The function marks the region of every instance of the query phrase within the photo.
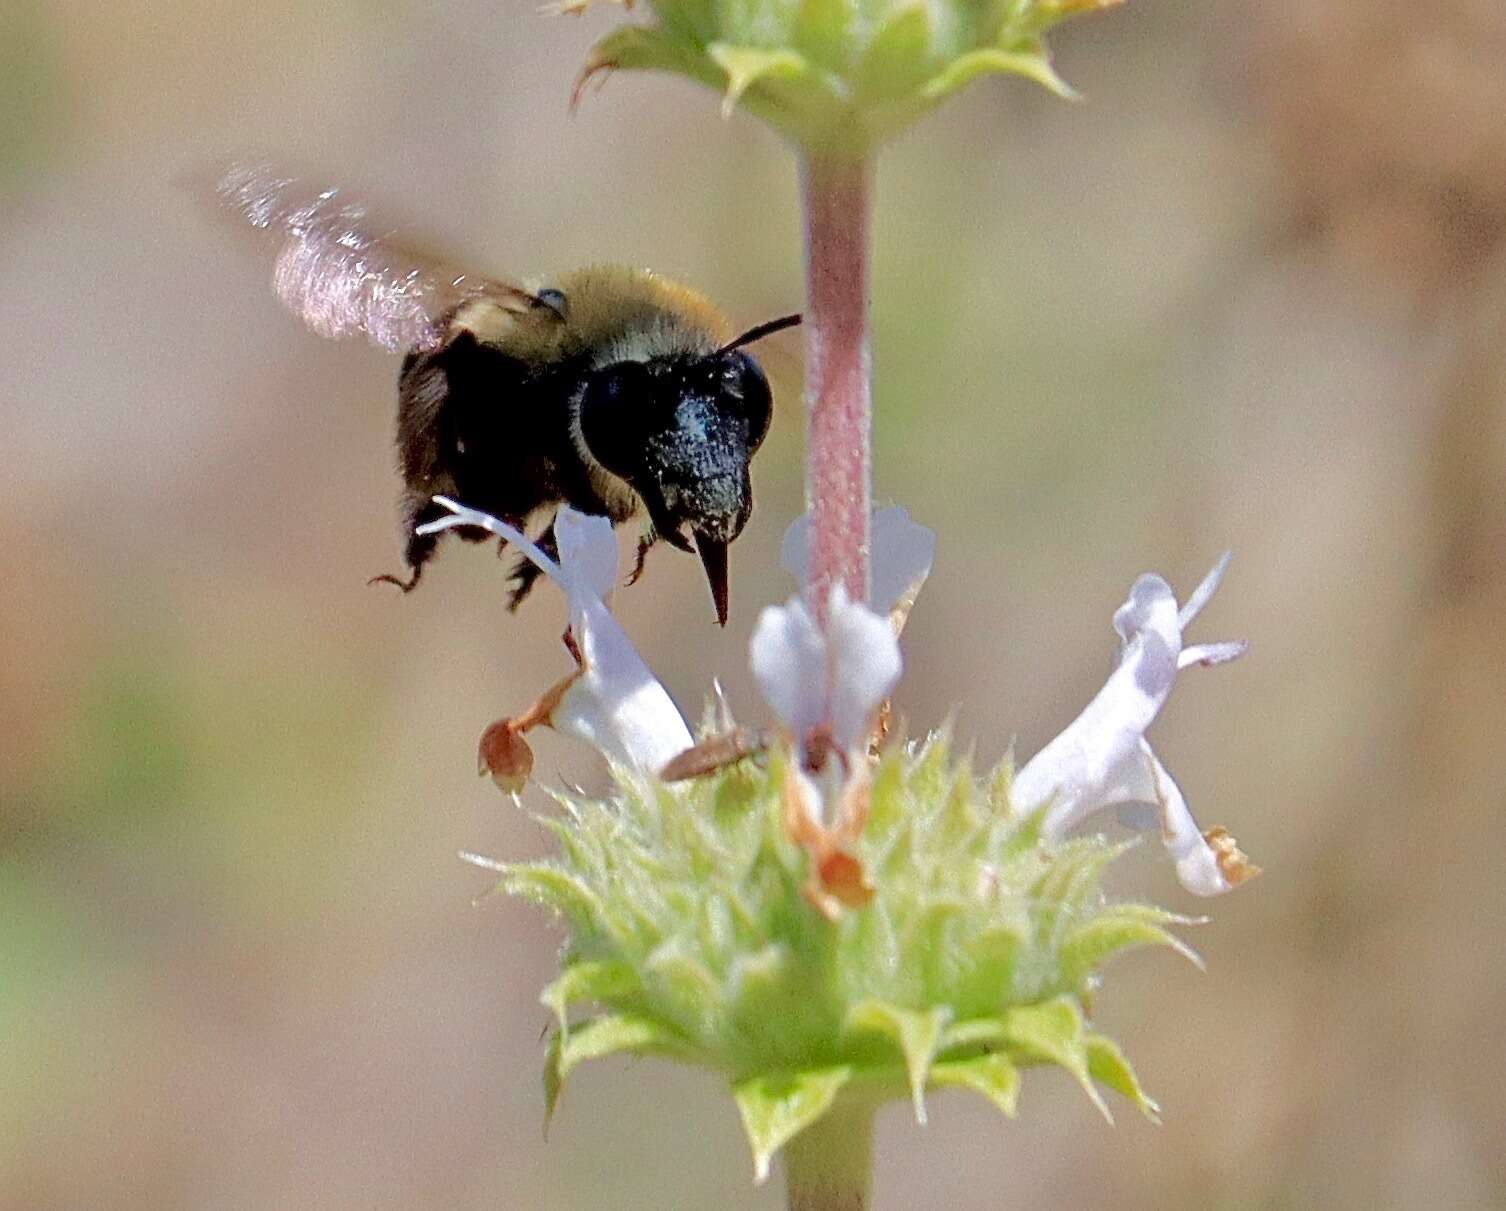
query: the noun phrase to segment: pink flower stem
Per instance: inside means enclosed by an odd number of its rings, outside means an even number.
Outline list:
[[[870,160],[809,151],[802,162],[808,304],[805,312],[807,440],[806,496],[811,522],[806,592],[823,621],[832,588],[842,583],[853,600],[867,602],[869,591],[869,544],[872,425],[868,315],[868,234],[872,173]]]

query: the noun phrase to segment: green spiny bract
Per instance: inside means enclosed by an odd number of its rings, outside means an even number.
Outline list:
[[[1066,97],[1074,94],[1053,70],[1043,37],[1047,30],[1072,15],[1114,5],[1115,0],[649,0],[655,23],[622,27],[601,40],[591,52],[585,75],[618,68],[670,71],[696,79],[724,93],[724,112],[740,104],[808,148],[860,154],[900,129],[973,80],[989,74],[1020,74]],[[590,0],[569,0],[562,8],[580,9]]]
[[[926,1088],[965,1087],[1014,1114],[1021,1066],[1051,1062],[1068,1070],[1107,1114],[1094,1082],[1119,1092],[1153,1118],[1156,1110],[1115,1045],[1087,1028],[1083,1008],[1102,961],[1123,948],[1151,943],[1190,953],[1165,927],[1186,921],[1154,907],[1105,901],[1099,875],[1123,848],[1092,837],[1048,848],[1038,839],[1037,818],[1011,811],[1008,764],[980,781],[966,760],[954,762],[946,736],[885,754],[873,772],[871,820],[855,850],[877,890],[871,903],[829,922],[806,901],[808,857],[783,834],[780,790],[787,758],[776,750],[765,766],[749,761],[695,781],[668,786],[618,771],[616,796],[602,800],[560,794],[563,814],[543,820],[561,844],[558,860],[505,865],[499,888],[556,910],[569,924],[561,974],[541,996],[558,1018],[544,1073],[550,1115],[565,1077],[581,1061],[615,1052],[665,1055],[711,1069],[732,1083],[762,1177],[776,1149],[844,1096],[911,1097],[922,1120]]]

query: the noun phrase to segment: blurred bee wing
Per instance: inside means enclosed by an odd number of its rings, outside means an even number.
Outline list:
[[[532,295],[510,283],[464,272],[409,250],[369,226],[366,208],[345,200],[335,188],[312,192],[295,179],[276,175],[265,165],[235,165],[227,171],[216,188],[223,203],[239,211],[254,227],[279,233],[283,240],[274,268],[273,287],[281,302],[317,334],[335,339],[359,335],[390,351],[429,350],[443,343],[446,317],[464,303],[486,297],[509,311],[525,311],[536,302]]]

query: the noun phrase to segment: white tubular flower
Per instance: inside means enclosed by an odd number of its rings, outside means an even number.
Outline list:
[[[1103,688],[1076,719],[1027,763],[1012,780],[1011,799],[1024,810],[1048,803],[1042,834],[1055,841],[1100,810],[1148,803],[1156,808],[1164,844],[1175,863],[1178,879],[1188,891],[1204,897],[1226,892],[1257,873],[1222,829],[1200,833],[1178,785],[1157,759],[1144,734],[1168,698],[1179,670],[1194,665],[1212,666],[1234,659],[1247,649],[1243,641],[1183,646],[1182,633],[1212,597],[1231,559],[1226,552],[1180,610],[1170,585],[1158,575],[1144,575],[1135,582],[1125,603],[1115,612],[1113,624],[1121,639],[1118,663]]]
[[[877,511],[872,519],[870,564],[873,584],[872,606],[850,600],[844,587],[833,590],[827,627],[823,632],[809,603],[797,595],[782,607],[768,607],[762,612],[750,645],[750,664],[766,700],[799,746],[803,765],[814,768],[827,748],[848,755],[864,749],[875,713],[894,688],[902,667],[896,636],[933,563],[936,533],[911,521],[906,509],[896,506]],[[809,554],[809,517],[804,515],[789,525],[781,545],[781,564],[803,583]]]
[[[589,742],[611,760],[644,773],[653,773],[694,741],[682,715],[605,604],[616,582],[619,553],[609,520],[564,507],[555,515],[554,530],[560,556],[557,564],[515,527],[438,495],[435,501],[453,514],[420,527],[417,533],[428,534],[459,526],[479,526],[507,540],[564,590],[568,601],[571,631],[579,654],[581,670],[549,714],[548,722]]]
[[[830,600],[828,627],[823,631],[807,603],[798,594],[782,607],[766,607],[760,615],[750,643],[750,667],[766,700],[802,750],[802,764],[816,765],[815,752],[823,745],[845,754],[865,748],[868,729],[877,710],[897,682],[902,665],[897,639],[885,618],[848,597],[844,588],[838,585]]]
[[[871,606],[878,613],[893,616],[898,609],[905,613],[932,569],[936,543],[935,532],[912,521],[907,510],[898,505],[874,512],[870,532]],[[781,546],[781,565],[801,583],[805,582],[809,556],[809,516],[803,514],[788,527]],[[904,615],[895,620],[902,624]]]
[[[868,903],[875,890],[852,847],[867,825],[870,801],[869,755],[877,721],[903,669],[897,640],[913,601],[932,567],[935,533],[912,522],[902,508],[889,508],[874,515],[870,553],[874,606],[852,601],[843,585],[832,590],[823,628],[811,603],[798,594],[784,606],[762,611],[750,643],[750,666],[764,696],[795,744],[798,760],[787,772],[784,793],[786,833],[811,854],[811,878],[804,891],[809,901],[828,918]],[[803,516],[789,527],[780,552],[783,565],[803,582],[808,561],[809,523]]]

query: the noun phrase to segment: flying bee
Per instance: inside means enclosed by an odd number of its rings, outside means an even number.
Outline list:
[[[410,591],[442,536],[414,534],[415,527],[445,514],[431,499],[443,494],[523,528],[533,517],[549,516],[540,544],[553,552],[552,512],[564,503],[620,524],[637,515],[647,519],[632,580],[657,539],[701,557],[719,624],[726,622],[728,602],[727,550],[746,525],[753,505],[749,467],[771,424],[772,400],[766,376],[744,347],[801,320],[797,314],[772,320],[733,337],[727,321],[707,299],[689,287],[646,271],[613,265],[589,266],[533,288],[467,273],[412,252],[369,225],[366,210],[331,190],[313,194],[259,166],[234,166],[219,183],[219,195],[255,226],[283,236],[272,281],[278,298],[313,331],[328,338],[362,335],[380,347],[405,354],[398,381],[397,442],[407,577],[375,577]],[[539,574],[531,563],[519,561],[511,605],[516,609]],[[485,540],[486,532],[463,527],[455,531],[469,541]]]

